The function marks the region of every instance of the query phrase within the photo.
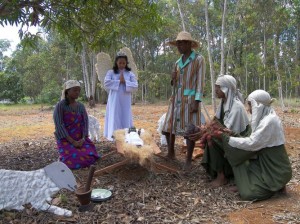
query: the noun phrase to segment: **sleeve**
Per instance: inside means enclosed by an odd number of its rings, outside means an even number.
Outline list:
[[[130,73],[129,78],[129,80],[126,80],[126,91],[129,92],[133,92],[137,90],[138,88],[138,83],[136,79],[136,77],[134,73],[130,72],[129,75]]]
[[[69,135],[65,127],[65,125],[63,121],[63,111],[64,101],[60,101],[56,106],[54,111],[53,116],[55,127],[55,133],[57,138],[60,139],[67,137]]]
[[[268,142],[273,141],[272,138],[272,133],[270,133],[267,129],[266,131],[265,125],[259,125],[255,131],[254,133],[253,131],[249,137],[240,138],[238,137],[230,137],[229,140],[228,144],[233,147],[243,150],[248,151],[258,151],[266,147]],[[272,126],[272,123],[267,127],[273,129],[269,126]]]
[[[82,103],[81,105],[83,114],[84,126],[83,130],[82,137],[87,137],[89,135],[88,132],[89,128],[88,115],[84,105]]]
[[[229,145],[228,142],[231,137],[228,136],[224,134],[222,134],[222,139],[223,147],[225,152],[224,157],[227,158],[227,159],[231,166],[237,166],[253,157],[254,156],[256,155],[256,152],[252,151],[247,151],[236,148]]]
[[[204,88],[205,77],[206,67],[205,60],[203,56],[198,56],[197,60],[199,60],[199,65],[197,73],[198,73],[197,84],[195,98],[196,101],[202,101],[203,94]]]
[[[104,88],[108,90],[113,90],[117,91],[119,89],[120,81],[121,80],[114,80],[113,77],[114,74],[113,70],[109,70],[106,75],[104,81]]]

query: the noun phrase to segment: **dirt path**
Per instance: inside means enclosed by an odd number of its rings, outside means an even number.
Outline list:
[[[164,222],[177,223],[294,223],[300,223],[300,184],[300,113],[279,113],[285,127],[286,147],[292,162],[293,170],[293,178],[287,187],[288,195],[280,195],[265,201],[253,203],[240,201],[239,196],[230,194],[227,188],[210,189],[207,184],[209,179],[199,164],[200,159],[193,162],[194,169],[191,175],[175,177],[169,174],[154,174],[142,168],[129,166],[121,170],[117,170],[110,174],[96,179],[98,185],[115,188],[114,199],[105,204],[97,204],[92,214],[83,215],[76,213],[72,219],[66,219],[52,216],[47,213],[39,213],[29,210],[22,212],[0,212],[0,223],[30,223],[30,220],[48,220],[47,223],[91,223],[96,220],[105,223],[160,223]],[[31,170],[40,168],[57,159],[57,153],[55,147],[55,141],[53,137],[54,127],[52,119],[52,110],[45,110],[34,109],[23,111],[0,111],[0,169],[14,169]],[[168,109],[166,105],[138,105],[133,106],[135,126],[145,128],[153,133],[156,142],[159,143],[159,135],[156,130],[158,118]],[[97,105],[96,109],[88,109],[89,113],[98,118],[103,129],[105,110],[105,105]],[[62,192],[69,197],[68,202],[60,202],[63,206],[75,211],[78,203],[72,194]],[[98,169],[121,159],[117,156],[107,159],[97,164]],[[104,141],[96,145],[98,149],[105,153],[113,146],[108,142]],[[73,172],[79,177],[86,176],[87,169]],[[184,159],[184,155],[177,150],[180,165]],[[177,139],[176,149],[180,149],[182,145],[182,139]],[[31,214],[33,218],[28,218],[27,212]],[[209,113],[212,114],[212,109],[208,107]],[[167,150],[163,146],[161,150]]]

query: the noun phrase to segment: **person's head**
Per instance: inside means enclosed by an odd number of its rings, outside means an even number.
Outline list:
[[[169,44],[173,46],[176,46],[178,50],[180,53],[181,54],[189,53],[193,48],[198,48],[199,46],[199,42],[195,40],[191,37],[191,34],[185,31],[181,31],[177,36],[176,40],[174,41],[170,41]]]
[[[275,100],[276,99],[271,98],[270,94],[267,92],[263,90],[254,90],[247,98],[248,110],[251,115],[251,125],[252,131],[256,130],[256,129],[261,121],[265,116],[267,116],[272,113],[275,113],[271,105]]]
[[[132,70],[128,67],[129,61],[128,63],[128,58],[126,54],[124,52],[120,51],[121,52],[118,52],[116,57],[115,60],[114,64],[113,69],[115,73],[118,73],[118,71],[123,70],[124,70],[124,69],[128,71]]]
[[[272,98],[271,98],[270,94],[267,92],[263,90],[255,90],[247,97],[247,101],[248,111],[251,115],[252,114],[254,105],[255,106],[259,106],[259,105],[268,107],[276,100]]]
[[[80,84],[78,81],[74,80],[69,80],[65,82],[63,86],[63,90],[61,99],[66,99],[66,100],[68,104],[69,100],[74,100],[78,98],[80,94],[81,89]]]
[[[218,77],[215,83],[215,93],[218,98],[226,99],[228,97],[228,93],[231,92],[235,93],[236,91],[236,81],[234,77],[230,75],[223,75]]]

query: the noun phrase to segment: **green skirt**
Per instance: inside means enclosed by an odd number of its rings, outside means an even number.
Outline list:
[[[204,167],[206,171],[212,178],[216,178],[216,177],[218,173],[219,172],[223,171],[224,175],[229,179],[233,177],[233,173],[232,168],[227,159],[225,156],[224,145],[222,141],[222,140],[216,138],[212,138],[212,146],[208,146],[208,144],[205,145],[203,157],[201,163],[203,167]],[[238,135],[244,137],[249,136],[251,133],[251,128],[249,124],[246,128],[247,129]]]
[[[292,171],[289,159],[285,149],[284,145],[261,149],[260,151],[254,152],[247,151],[231,147],[228,143],[228,137],[223,135],[223,141],[225,153],[224,155],[227,159],[232,168],[234,176],[234,179],[240,195],[242,199],[251,201],[256,200],[263,200],[272,196],[286,185],[290,180],[292,176]]]

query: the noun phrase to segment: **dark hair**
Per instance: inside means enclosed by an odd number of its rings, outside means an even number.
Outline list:
[[[65,97],[65,101],[66,105],[69,105],[70,103],[68,97],[67,97],[69,89],[66,89],[64,92]]]
[[[128,63],[128,59],[126,55],[121,55],[123,56],[116,56],[113,68],[115,74],[117,74],[119,70],[117,64],[118,59],[123,58],[126,60],[126,65],[125,70],[127,71],[131,71],[131,68],[128,67],[129,61]]]

